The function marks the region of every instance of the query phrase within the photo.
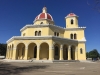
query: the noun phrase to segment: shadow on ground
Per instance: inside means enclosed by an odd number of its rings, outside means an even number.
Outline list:
[[[35,71],[39,69],[44,69],[48,67],[47,65],[38,65],[26,66],[22,67],[14,66],[9,63],[0,63],[0,75],[20,75],[20,73],[26,72]]]

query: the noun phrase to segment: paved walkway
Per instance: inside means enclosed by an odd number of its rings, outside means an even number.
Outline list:
[[[0,75],[100,75],[100,62],[92,63],[79,62],[75,62],[59,63],[33,63],[29,62],[25,63],[21,62],[13,62],[15,63],[11,62],[0,62]]]

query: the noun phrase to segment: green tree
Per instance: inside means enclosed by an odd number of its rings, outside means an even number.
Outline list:
[[[95,49],[93,49],[93,50],[89,52],[89,57],[91,58],[95,58],[99,57],[99,54],[97,50]]]
[[[86,57],[89,58],[89,52],[86,52]]]
[[[8,44],[1,44],[0,42],[0,55],[6,55],[7,45]]]

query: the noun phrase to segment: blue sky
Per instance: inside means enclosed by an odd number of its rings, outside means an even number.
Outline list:
[[[20,36],[20,29],[27,24],[32,24],[35,18],[38,14],[42,12],[42,9],[44,5],[47,7],[48,11],[52,16],[54,20],[56,25],[60,26],[65,27],[65,16],[69,14],[70,12],[71,11],[77,15],[79,16],[79,26],[85,26],[87,27],[85,31],[86,41],[87,39],[86,46],[86,50],[89,51],[93,49],[97,49],[100,52],[100,21],[100,13],[96,10],[91,9],[95,6],[93,0],[88,0],[88,3],[92,5],[88,5],[87,3],[87,0],[0,0],[0,43],[6,43],[7,40],[13,36]]]

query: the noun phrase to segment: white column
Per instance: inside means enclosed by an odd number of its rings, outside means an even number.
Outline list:
[[[78,47],[76,47],[75,50],[75,60],[78,60],[78,56],[77,58],[78,54]]]
[[[49,46],[49,60],[54,60],[54,47],[53,46]]]
[[[71,60],[71,46],[68,46],[68,60]]]
[[[40,46],[37,46],[37,56],[36,60],[39,60],[40,58]]]
[[[63,60],[63,45],[61,45],[60,48],[60,60]]]
[[[16,51],[17,53],[16,48],[17,47],[13,47],[13,55],[12,59],[15,60],[16,60],[17,55]]]
[[[13,48],[11,48],[11,60],[13,56]]]

